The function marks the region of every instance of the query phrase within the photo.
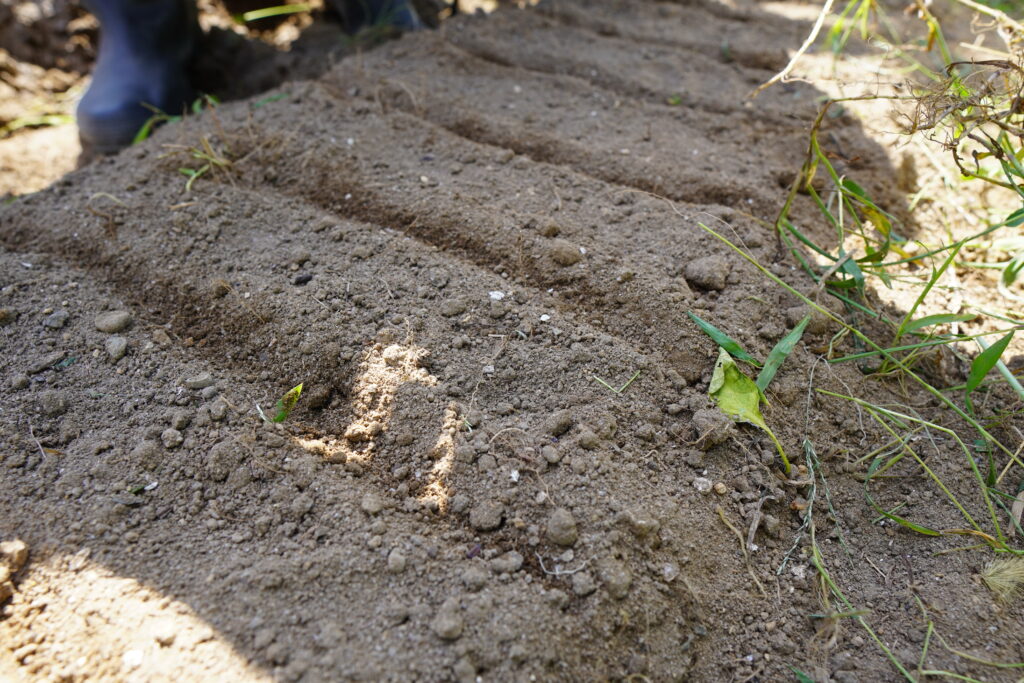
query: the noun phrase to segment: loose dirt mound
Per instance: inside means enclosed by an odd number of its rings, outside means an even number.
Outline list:
[[[818,93],[805,84],[774,88],[750,104],[743,96],[778,69],[809,26],[754,7],[593,0],[453,21],[342,62],[318,79],[205,113],[4,208],[0,264],[5,406],[0,414],[0,537],[25,539],[31,552],[0,622],[2,671],[25,679],[592,680],[644,675],[651,680],[785,680],[793,665],[825,680],[886,680],[896,673],[874,644],[823,592],[802,520],[811,492],[804,472],[782,478],[771,442],[709,410],[706,389],[718,351],[685,314],[715,321],[761,358],[805,311],[697,225],[713,224],[787,278],[792,270],[759,218],[771,218],[798,165]],[[929,398],[866,382],[852,365],[826,366],[816,356],[834,330],[817,319],[772,386],[767,417],[797,462],[806,442],[824,462],[829,492],[817,491],[818,543],[836,579],[900,663],[916,669],[925,633],[919,601],[960,649],[1003,660],[1021,652],[1020,609],[1003,611],[974,579],[981,554],[932,555],[958,544],[872,523],[854,460],[891,439],[848,404],[812,395],[810,385],[935,410]],[[937,528],[963,525],[909,464],[886,489]],[[893,178],[885,155],[849,120],[838,120],[834,137],[884,198]],[[977,510],[963,455],[953,444],[936,442],[930,464]],[[287,421],[271,426],[257,416],[299,381],[304,395]],[[977,676],[978,665],[933,645],[924,665]],[[181,168],[207,166],[187,191]]]

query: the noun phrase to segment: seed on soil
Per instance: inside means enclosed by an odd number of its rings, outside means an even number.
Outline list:
[[[558,508],[552,512],[548,520],[546,530],[546,536],[549,541],[561,546],[571,546],[578,540],[578,534],[576,522],[571,512],[564,508]]]
[[[490,531],[498,528],[502,523],[505,511],[504,505],[500,502],[495,500],[485,500],[474,505],[470,512],[470,524],[473,529],[480,531]]]
[[[105,343],[105,349],[111,361],[116,363],[126,355],[128,343],[127,339],[122,336],[116,335],[108,338]]]
[[[95,318],[94,323],[97,330],[105,333],[112,334],[120,332],[128,328],[132,321],[131,313],[119,309],[118,311],[109,311],[98,314]]]

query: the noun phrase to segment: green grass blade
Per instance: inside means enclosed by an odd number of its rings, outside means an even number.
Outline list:
[[[698,326],[703,331],[720,347],[726,350],[732,357],[749,363],[757,367],[761,367],[761,364],[741,347],[738,342],[733,339],[717,328],[702,319],[693,313],[688,311],[687,314]]]
[[[970,395],[981,383],[989,372],[997,363],[1014,335],[1014,330],[1010,332],[986,349],[975,358],[971,365],[971,369],[965,387],[965,402],[969,411],[974,415],[974,410]]]
[[[756,384],[763,393],[773,379],[779,368],[798,343],[811,318],[809,313],[785,336],[778,342],[769,354],[763,367],[756,380]]]
[[[923,328],[932,326],[952,323],[957,322],[965,322],[973,320],[977,318],[977,314],[934,314],[907,322],[902,328],[904,333],[910,333]]]

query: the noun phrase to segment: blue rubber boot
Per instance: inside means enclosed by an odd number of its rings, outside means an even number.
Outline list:
[[[90,85],[78,105],[77,114],[80,138],[85,153],[109,154],[129,145],[141,127],[154,113],[151,107],[170,114],[180,113],[195,96],[185,70],[193,56],[200,34],[194,0],[85,0],[84,4],[98,18],[100,25],[99,54]]]
[[[355,33],[362,29],[375,26],[396,28],[404,31],[421,30],[424,25],[408,0],[328,0],[329,4],[340,14],[346,31]]]

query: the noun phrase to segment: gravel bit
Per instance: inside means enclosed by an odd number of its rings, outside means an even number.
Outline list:
[[[572,514],[566,508],[559,508],[554,510],[548,520],[546,532],[547,539],[553,543],[562,546],[571,546],[578,540],[578,533],[575,520]]]
[[[387,571],[393,574],[399,574],[405,571],[407,564],[407,560],[405,556],[398,548],[394,548],[390,552],[387,559]]]
[[[363,496],[360,504],[363,511],[370,515],[377,515],[384,509],[385,503],[382,497],[374,493],[368,493]]]
[[[543,429],[547,433],[553,436],[560,436],[568,431],[573,425],[574,421],[571,411],[567,410],[561,410],[553,414],[545,421]]]
[[[112,334],[123,331],[129,327],[132,321],[132,317],[130,313],[122,310],[116,311],[109,311],[98,314],[94,321],[96,329],[101,332]]]
[[[593,577],[589,572],[581,571],[572,575],[572,590],[577,596],[584,597],[593,593],[596,589],[597,585]]]
[[[126,355],[128,344],[127,339],[122,336],[116,335],[108,338],[105,343],[105,349],[111,361],[116,363]]]
[[[490,531],[496,529],[501,526],[505,511],[504,505],[496,500],[485,500],[473,506],[470,512],[470,524],[473,529],[480,531]]]
[[[184,439],[182,434],[179,430],[172,428],[167,428],[161,434],[161,440],[165,447],[169,449],[172,449],[180,446]]]
[[[70,318],[70,314],[64,310],[58,310],[47,316],[43,321],[43,325],[52,329],[59,329],[64,327]]]
[[[215,381],[212,375],[208,372],[203,372],[198,375],[185,379],[184,384],[187,388],[195,390],[200,390],[213,385]]]

